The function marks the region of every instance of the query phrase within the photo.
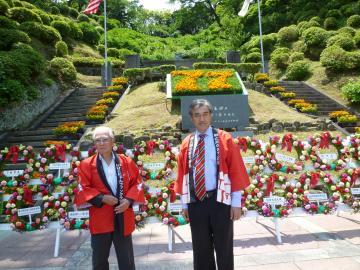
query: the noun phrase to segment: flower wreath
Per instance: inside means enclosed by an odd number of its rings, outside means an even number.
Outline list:
[[[336,192],[340,198],[340,200],[352,208],[354,213],[358,213],[360,210],[360,198],[358,197],[353,196],[351,192],[351,188],[356,186],[357,184],[356,182],[360,175],[360,170],[359,168],[357,169],[349,169],[344,172],[340,175],[340,180],[338,184],[336,186],[336,190],[334,193]]]
[[[56,220],[62,220],[62,225],[65,221],[69,205],[70,199],[69,195],[65,192],[65,193],[61,195],[57,198],[51,194],[46,195],[42,197],[43,205],[43,214],[44,218],[46,217],[47,219],[51,221]]]
[[[248,137],[238,137],[234,139],[234,143],[239,146],[241,152],[245,152],[245,153],[249,150],[250,150],[255,154],[254,158],[256,163],[252,165],[250,169],[250,176],[253,176],[257,174],[262,172],[264,168],[267,164],[267,162],[263,153],[260,142],[257,139]]]
[[[47,218],[42,216],[42,214],[37,214],[31,224],[27,221],[27,216],[23,216],[19,217],[17,214],[17,210],[20,208],[25,208],[34,206],[35,202],[33,199],[33,193],[40,193],[43,195],[47,195],[48,192],[44,186],[33,186],[31,189],[29,186],[25,186],[22,188],[17,188],[17,191],[13,193],[6,206],[5,214],[8,215],[8,220],[10,221],[12,229],[20,232],[37,230],[46,228],[47,222]]]
[[[360,138],[354,137],[356,136],[351,136],[350,139],[350,147],[349,149],[350,155],[355,161],[359,163],[360,161]]]
[[[10,147],[5,147],[4,149],[0,151],[0,161],[10,161],[14,164],[19,163],[17,162],[23,161],[27,162],[29,159],[34,158],[35,154],[32,146],[28,146],[20,145],[19,146],[15,145]]]
[[[269,160],[269,165],[272,170],[276,171],[280,171],[286,173],[292,173],[296,171],[300,171],[303,170],[304,162],[308,158],[306,148],[303,142],[296,137],[289,133],[290,134],[286,134],[281,138],[278,136],[270,137],[270,144],[266,150],[267,156]],[[276,155],[275,157],[277,147],[281,145],[281,149],[286,149],[287,152],[292,152],[293,147],[297,154],[297,159],[295,162],[295,164],[290,167],[285,165],[276,159]]]
[[[31,167],[28,167],[24,169],[24,173],[23,174],[16,177],[14,177],[14,181],[12,178],[6,177],[3,172],[4,171],[0,171],[0,191],[2,191],[5,193],[11,193],[16,190],[16,188],[24,186],[30,178],[31,172]]]
[[[309,154],[311,161],[312,159],[313,164],[316,169],[325,170],[334,170],[338,171],[346,167],[346,155],[341,151],[343,147],[342,140],[340,136],[333,137],[330,133],[326,131],[320,134],[316,134],[315,136],[309,138],[308,142],[311,147],[309,150]],[[327,148],[327,150],[331,144],[336,148],[338,156],[338,160],[331,163],[329,163],[325,160],[321,159],[317,151],[319,149],[323,149]]]
[[[152,140],[145,142],[143,141],[139,144],[135,145],[134,150],[134,159],[139,168],[141,175],[145,181],[149,179],[155,179],[159,180],[160,179],[169,177],[172,173],[175,166],[176,159],[176,155],[172,150],[172,145],[169,141],[165,140],[164,141],[158,140]],[[143,166],[143,155],[152,155],[156,149],[164,153],[165,157],[165,164],[163,169],[156,174],[151,172]]]
[[[246,189],[241,191],[242,195],[242,209],[243,213],[245,213],[249,210],[256,210],[262,206],[262,203],[260,199],[264,196],[263,188],[266,182],[266,176],[265,176],[258,174],[254,176],[254,179],[252,179],[250,184]]]

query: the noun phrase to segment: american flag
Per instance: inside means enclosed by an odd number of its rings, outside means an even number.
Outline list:
[[[83,13],[88,14],[93,14],[97,12],[98,10],[102,0],[89,0],[89,3],[85,10],[84,9]]]

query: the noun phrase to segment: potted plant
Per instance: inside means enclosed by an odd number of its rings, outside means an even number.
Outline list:
[[[68,139],[76,140],[80,138],[83,132],[83,128],[85,124],[85,121],[75,121],[73,122],[67,122],[60,124],[55,128],[53,130],[55,135],[60,138],[67,140]]]
[[[335,122],[337,122],[339,117],[344,116],[346,116],[350,114],[350,113],[344,110],[340,110],[338,111],[334,111],[330,113],[329,114],[330,119]]]
[[[352,115],[351,114],[347,115],[341,116],[337,118],[339,126],[344,127],[355,127],[357,123],[358,120],[356,115]]]

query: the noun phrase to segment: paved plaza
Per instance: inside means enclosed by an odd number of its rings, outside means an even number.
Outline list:
[[[278,243],[275,236],[274,224],[270,218],[245,218],[235,223],[235,237],[234,241],[235,269],[262,270],[272,269],[281,270],[304,270],[309,269],[324,270],[334,269],[341,270],[360,270],[360,214],[342,213],[339,217],[334,215],[329,216],[321,215],[317,216],[295,217],[280,220],[282,243]],[[55,229],[22,234],[8,231],[0,231],[0,269],[39,269],[43,270],[72,269],[91,269],[91,257],[90,236],[88,231],[63,231],[61,237],[59,257],[54,258]],[[166,225],[156,224],[148,224],[143,230],[134,232],[133,237],[136,264],[138,270],[147,269],[155,270],[168,269],[192,269],[192,251],[190,229],[188,225],[176,228],[176,232],[181,238],[177,237],[173,252],[168,252],[168,230]],[[110,259],[111,269],[117,269],[115,253],[112,249]]]

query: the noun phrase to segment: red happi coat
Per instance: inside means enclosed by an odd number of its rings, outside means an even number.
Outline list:
[[[219,168],[217,192],[217,201],[231,206],[231,192],[243,190],[250,185],[250,181],[243,160],[241,156],[239,147],[235,144],[231,135],[227,132],[218,129],[219,141]],[[188,203],[190,202],[189,179],[189,168],[188,155],[190,140],[192,135],[188,135],[182,143],[178,158],[178,173],[175,185],[175,191],[182,196],[182,201]]]
[[[111,195],[111,191],[107,188],[99,176],[96,164],[97,154],[82,161],[81,162],[79,168],[79,191],[75,197],[75,204],[79,206],[85,204],[90,200],[100,194],[106,194]],[[123,155],[118,155],[121,165],[123,180],[124,184],[123,189],[124,193],[124,197],[131,199],[135,202],[144,203],[144,193],[139,170],[135,163],[129,158]],[[89,210],[90,222],[89,226],[91,234],[107,233],[114,231],[114,220],[115,216],[114,211],[114,206],[104,204],[99,208],[92,205]],[[135,223],[134,212],[132,208],[129,208],[123,213],[124,217],[124,235],[126,236],[131,234],[135,228]]]

